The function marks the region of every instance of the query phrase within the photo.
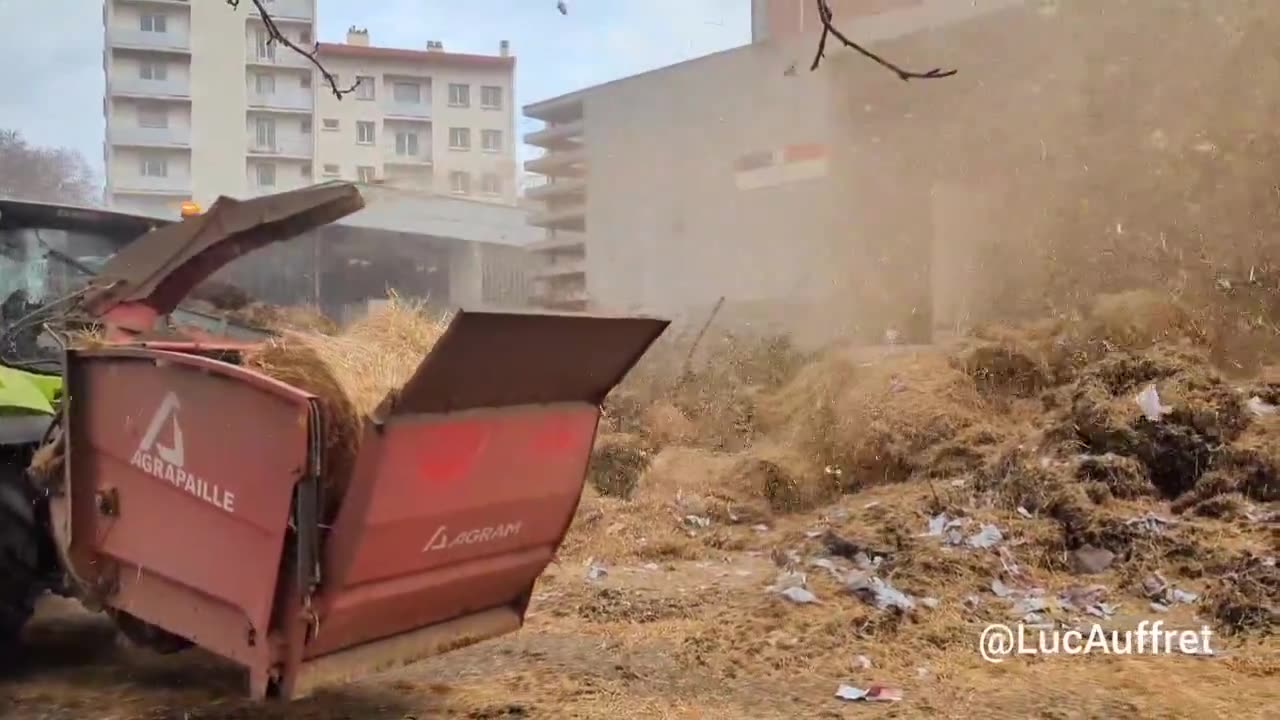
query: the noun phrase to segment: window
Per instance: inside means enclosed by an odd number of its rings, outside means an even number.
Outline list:
[[[470,191],[470,173],[463,171],[449,172],[451,192],[455,194],[468,194]]]
[[[417,156],[419,146],[417,133],[409,132],[396,132],[396,154],[399,156]]]
[[[413,103],[421,103],[421,88],[418,83],[406,82],[396,82],[393,86],[393,97],[396,102]]]
[[[312,77],[310,73],[306,73],[300,77],[300,86],[305,89],[309,89],[312,85]]]
[[[356,125],[357,129],[357,143],[362,144],[373,144],[375,141],[376,127],[376,123],[368,121],[357,121]]]
[[[498,175],[494,173],[485,173],[482,178],[482,193],[489,195],[497,195],[501,194],[501,181]]]
[[[313,171],[313,167],[311,163],[304,163],[300,169],[300,175],[305,179],[310,179],[312,175]]]
[[[168,127],[168,117],[167,110],[162,106],[147,106],[145,105],[138,108],[138,126],[145,128],[164,128]]]
[[[470,148],[470,128],[450,128],[449,135],[449,143],[451,149],[466,150]]]
[[[260,187],[274,187],[276,183],[276,166],[271,163],[260,163],[255,166],[257,185]]]
[[[163,33],[167,32],[167,23],[166,16],[162,14],[144,14],[140,16],[140,29],[145,32]]]
[[[274,75],[267,73],[257,73],[255,76],[255,89],[256,93],[264,95],[274,94],[276,86]]]
[[[311,118],[303,118],[300,122],[300,130],[302,134],[307,135],[312,133],[312,122]]]
[[[140,79],[162,81],[167,79],[167,64],[163,62],[142,62],[139,66],[139,75]]]
[[[309,44],[312,42],[310,30],[303,28],[299,33],[299,42],[303,44]]]
[[[503,88],[498,86],[482,86],[481,102],[481,106],[486,109],[501,109],[503,104]]]
[[[264,29],[258,29],[256,32],[256,46],[258,59],[263,59],[274,60],[275,56],[275,45],[268,31]]]
[[[276,146],[276,127],[274,118],[257,118],[255,122],[256,128],[256,147],[261,150],[274,150]]]
[[[371,166],[357,166],[357,178],[358,182],[367,184],[375,181],[375,168]]]
[[[457,107],[468,107],[470,104],[470,86],[466,84],[462,84],[450,83],[448,87],[448,101],[450,106]]]
[[[482,130],[482,149],[489,152],[498,152],[502,150],[502,132],[498,130]]]
[[[163,157],[151,156],[144,156],[141,160],[141,167],[140,172],[143,177],[168,177],[167,159]]]
[[[356,81],[356,98],[359,100],[375,100],[375,89],[376,81],[374,77],[366,76],[357,76]]]
[[[340,174],[340,168],[338,164],[324,164],[322,169],[325,176],[336,176]]]
[[[328,131],[336,131],[340,127],[338,119],[326,118],[322,120],[322,129]]]

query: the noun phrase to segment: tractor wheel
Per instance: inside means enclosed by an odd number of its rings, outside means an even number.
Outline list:
[[[37,525],[34,519],[34,512],[21,483],[21,473],[7,472],[8,468],[0,468],[0,668],[18,658],[17,644],[21,630],[33,612],[35,602],[41,591],[39,568],[40,556]]]

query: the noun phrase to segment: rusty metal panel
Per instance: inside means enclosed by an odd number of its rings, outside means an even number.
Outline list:
[[[327,542],[323,589],[318,601],[324,630],[313,652],[325,652],[512,602],[530,589],[560,542],[581,493],[599,409],[583,402],[559,405],[477,410],[454,414],[399,417],[364,438],[355,473]]]
[[[401,391],[389,414],[400,415],[449,412],[468,409],[566,402],[586,402],[598,405],[670,323],[665,319],[537,313],[460,311],[422,364]]]
[[[70,525],[69,568],[76,578],[88,582],[100,601],[245,665],[258,677],[266,672],[265,644],[271,622],[294,487],[308,465],[310,395],[234,365],[193,355],[144,349],[77,351],[68,354],[68,493],[51,500],[51,521]]]

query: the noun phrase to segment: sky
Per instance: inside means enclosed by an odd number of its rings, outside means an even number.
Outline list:
[[[425,49],[426,40],[441,40],[448,51],[496,54],[500,40],[507,39],[517,60],[517,106],[744,44],[750,40],[750,0],[565,0],[569,14],[561,15],[554,0],[319,0],[319,40],[342,43],[350,25],[369,29],[371,45]],[[0,95],[0,129],[17,129],[33,144],[76,148],[101,173],[103,131],[102,7],[100,0],[0,0],[0,67],[5,68],[9,86]],[[540,123],[518,116],[520,134],[536,129]],[[190,0],[221,3],[225,0]]]

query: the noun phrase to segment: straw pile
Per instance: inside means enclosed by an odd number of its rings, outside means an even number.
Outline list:
[[[242,364],[314,395],[319,399],[325,430],[324,474],[330,483],[345,483],[349,476],[358,450],[365,418],[376,415],[383,404],[405,383],[443,332],[446,323],[433,317],[423,305],[393,296],[390,301],[336,335],[313,332],[287,331],[245,354]],[[330,505],[342,497],[342,488],[331,484],[326,494]]]
[[[985,422],[989,410],[971,378],[955,368],[941,351],[896,355],[861,363],[837,353],[803,368],[793,381],[762,400],[759,413],[765,431],[782,444],[813,459],[818,464],[839,468],[846,490],[881,482],[898,482],[925,468],[922,461],[928,452]]]

